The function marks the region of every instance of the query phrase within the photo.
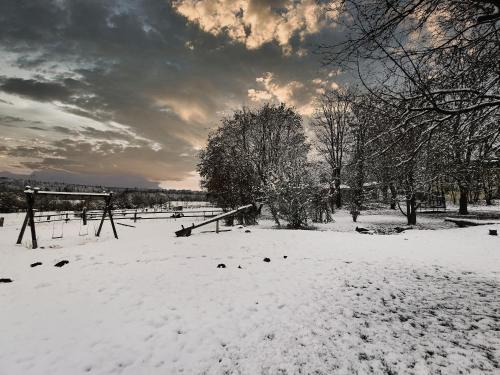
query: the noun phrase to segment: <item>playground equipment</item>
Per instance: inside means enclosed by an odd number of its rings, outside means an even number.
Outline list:
[[[417,191],[414,196],[415,198],[415,208],[417,212],[423,213],[446,212],[446,200],[444,194],[437,192],[423,192]],[[400,192],[398,195],[397,205],[400,211],[406,216],[406,214],[401,206],[405,205],[407,201],[404,192]]]
[[[224,212],[220,209],[214,209],[192,210],[187,211],[177,210],[161,210],[133,209],[118,209],[113,211],[113,216],[114,220],[131,220],[135,223],[139,220],[173,219],[182,218],[203,218],[205,219],[213,217]],[[101,211],[87,211],[87,220],[95,220],[101,217]]]
[[[416,195],[418,207],[416,208],[421,212],[446,212],[446,200],[444,194],[439,192],[417,192]]]
[[[27,208],[26,215],[17,240],[17,244],[21,244],[26,228],[29,224],[31,233],[32,247],[35,250],[38,246],[35,225],[34,205],[36,197],[40,195],[63,196],[67,199],[95,198],[99,198],[104,199],[105,204],[98,230],[95,234],[99,238],[106,215],[108,215],[110,220],[115,238],[118,238],[112,214],[112,200],[113,192],[93,193],[67,192],[45,191],[35,188],[31,189],[31,186],[26,186],[25,193],[27,204]],[[48,222],[54,221],[52,236],[54,238],[61,238],[63,234],[62,227],[60,232],[56,233],[55,228],[55,222],[60,221],[62,225],[70,220],[67,212],[64,218],[59,213],[60,219],[51,220],[51,215],[46,216]],[[83,224],[86,225],[87,222],[86,211],[85,209],[82,213]]]
[[[192,230],[211,223],[216,222],[216,232],[219,233],[219,220],[233,216],[241,212],[244,212],[254,206],[250,204],[238,208],[234,210],[218,215],[210,219],[204,221],[196,225],[193,223],[191,227],[186,227],[186,229],[183,225],[181,229],[175,232],[177,237],[186,237],[191,235]]]

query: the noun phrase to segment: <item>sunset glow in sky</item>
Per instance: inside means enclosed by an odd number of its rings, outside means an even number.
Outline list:
[[[105,181],[135,185],[199,189],[199,179],[195,171],[198,151],[204,146],[208,133],[217,126],[219,119],[244,105],[256,106],[268,101],[283,101],[293,106],[307,119],[313,115],[315,96],[342,81],[338,73],[322,67],[320,58],[315,52],[319,43],[338,40],[340,32],[333,22],[336,16],[333,3],[325,2],[320,5],[314,0],[293,1],[235,0],[180,0],[176,1],[140,0],[115,1],[87,0],[5,0],[0,3],[0,171],[25,174],[33,172],[55,176],[77,176],[90,184]]]

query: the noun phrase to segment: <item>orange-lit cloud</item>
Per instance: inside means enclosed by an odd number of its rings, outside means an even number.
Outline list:
[[[190,21],[199,25],[201,29],[214,35],[227,34],[231,39],[245,44],[248,49],[255,49],[269,42],[276,41],[282,47],[284,52],[288,54],[291,50],[289,44],[291,38],[297,33],[302,39],[305,35],[317,32],[326,25],[332,25],[326,21],[335,16],[335,11],[331,10],[335,1],[318,4],[315,0],[304,0],[300,1],[284,0],[265,1],[261,0],[177,0],[172,3],[175,10]],[[299,50],[301,55],[304,50]]]

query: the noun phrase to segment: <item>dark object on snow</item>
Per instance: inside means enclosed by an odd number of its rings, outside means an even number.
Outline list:
[[[12,279],[8,278],[0,278],[0,283],[11,283],[12,281]]]
[[[42,262],[36,262],[34,264],[33,262],[30,266],[31,268],[32,266],[32,268],[37,266],[42,265]]]
[[[241,265],[240,265],[236,268],[241,269],[242,269]]]
[[[398,233],[401,233],[407,230],[411,230],[413,228],[411,227],[395,227],[395,231]]]
[[[367,233],[371,231],[365,228],[360,227],[356,227],[355,230],[360,233]]]
[[[458,227],[462,228],[463,227],[473,226],[484,225],[491,225],[496,223],[494,223],[480,220],[468,219],[449,218],[445,218],[444,221],[449,222],[455,223]]]
[[[269,257],[268,259],[267,257],[262,260],[265,262],[270,262],[271,261]]]
[[[498,235],[497,230],[495,229],[490,229],[489,231],[489,235],[496,236]]]
[[[246,231],[245,229],[245,233],[251,233],[251,230],[247,229]]]
[[[4,217],[0,217],[0,227],[3,227],[4,223]]]
[[[287,255],[286,255],[282,257],[285,259],[287,259]]]
[[[69,263],[69,261],[67,260],[63,260],[59,262],[54,265],[56,267],[61,267]]]
[[[217,268],[226,268],[226,265],[222,263],[220,264],[218,264]]]

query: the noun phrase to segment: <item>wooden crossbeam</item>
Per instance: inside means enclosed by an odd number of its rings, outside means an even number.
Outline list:
[[[70,197],[102,197],[105,201],[105,206],[98,231],[95,236],[99,237],[103,223],[107,214],[109,217],[115,238],[118,238],[112,214],[112,200],[113,194],[112,192],[108,193],[105,192],[101,193],[69,192],[44,191],[37,188],[32,188],[28,185],[24,191],[26,197],[27,207],[26,215],[24,220],[16,243],[21,244],[27,226],[30,226],[32,244],[32,248],[35,250],[38,246],[36,235],[34,208],[35,200],[37,195],[69,196]],[[86,225],[87,218],[86,214],[83,214],[82,218]],[[70,221],[66,213],[66,217],[65,221]]]

